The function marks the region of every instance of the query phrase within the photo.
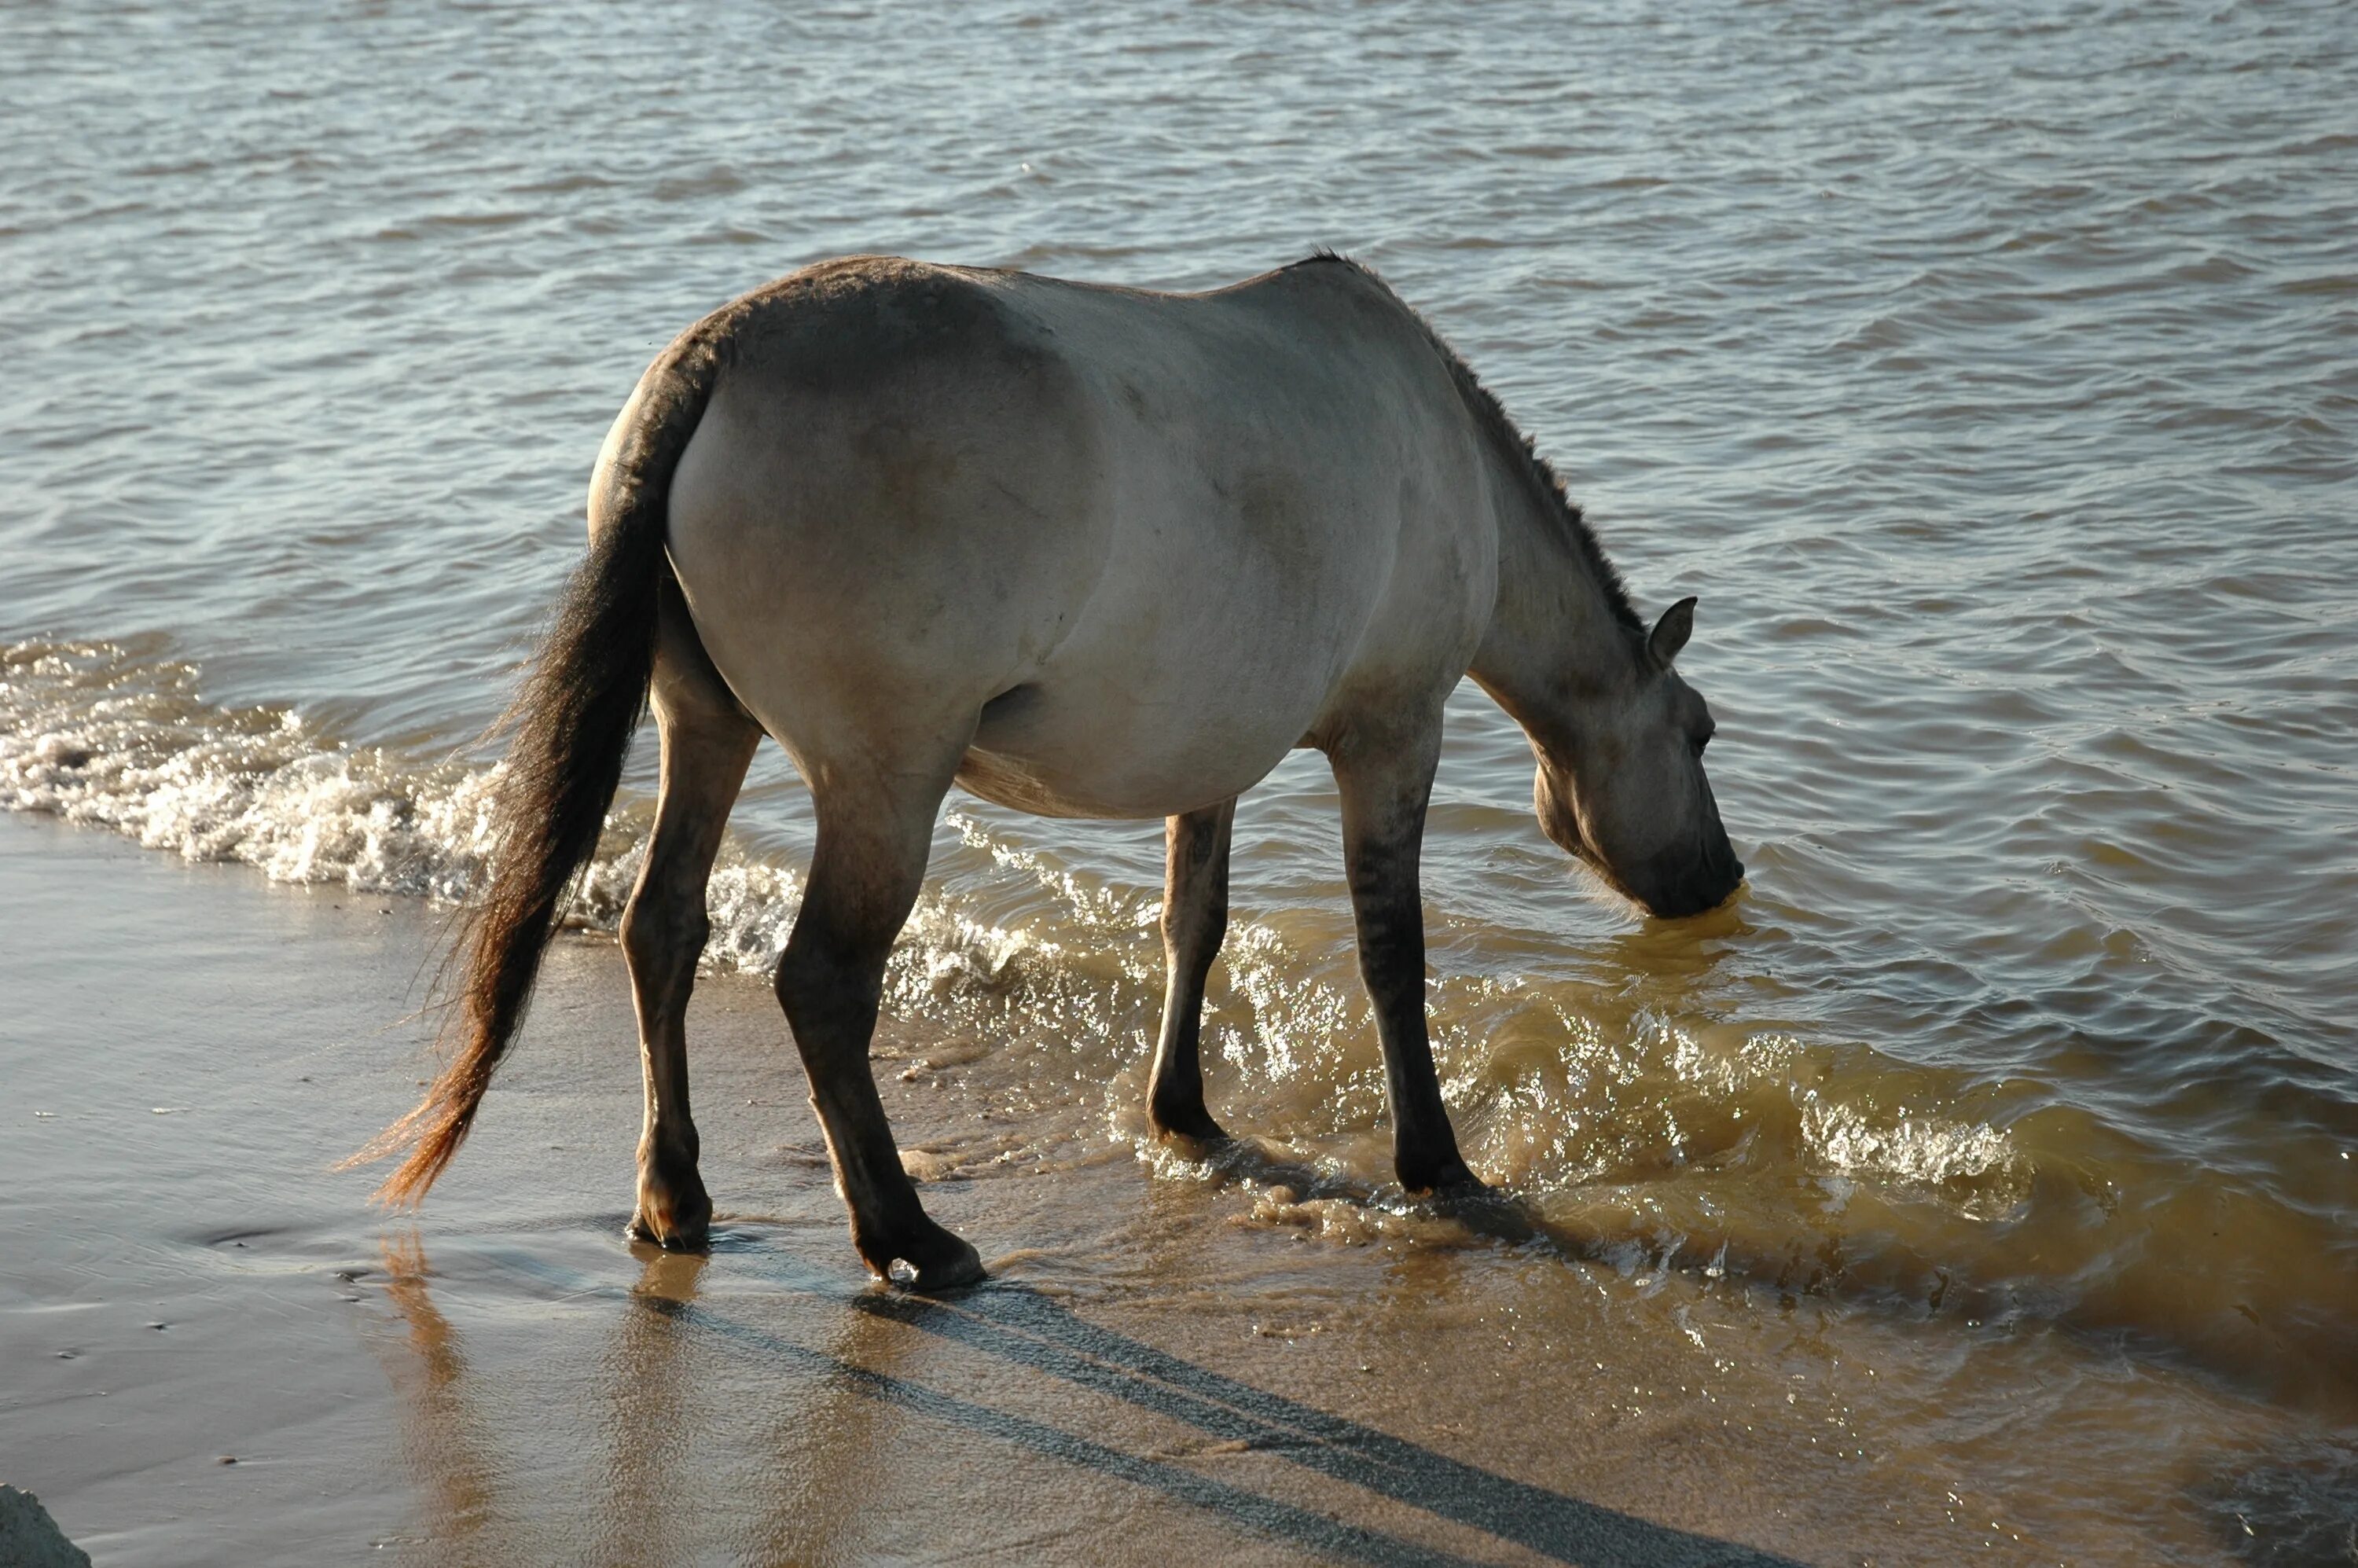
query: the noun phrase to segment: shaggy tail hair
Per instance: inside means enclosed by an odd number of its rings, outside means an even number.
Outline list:
[[[603,499],[604,523],[568,583],[517,698],[499,725],[514,735],[491,806],[489,888],[462,913],[447,969],[451,1013],[444,1033],[456,1046],[420,1104],[344,1164],[404,1155],[374,1195],[388,1206],[417,1204],[464,1141],[495,1071],[524,1020],[544,952],[576,889],[577,875],[594,855],[633,739],[646,708],[655,648],[658,597],[666,575],[667,492],[678,460],[707,403],[733,310],[723,310],[685,333],[651,369],[641,388],[638,414],[622,438]]]

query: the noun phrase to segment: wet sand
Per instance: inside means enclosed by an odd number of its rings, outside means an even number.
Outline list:
[[[0,818],[0,899],[11,913],[0,1049],[8,1235],[0,1290],[0,1479],[33,1489],[99,1564],[341,1563],[382,1548],[415,1563],[931,1562],[1816,1563],[2227,1561],[2221,1510],[2193,1494],[2226,1470],[2218,1434],[2290,1453],[2268,1409],[2142,1362],[2080,1379],[2069,1410],[2038,1400],[2036,1355],[2103,1356],[2044,1344],[2010,1384],[2006,1356],[1951,1327],[1736,1289],[1686,1269],[1651,1279],[1368,1198],[1355,1226],[1292,1197],[1274,1155],[1230,1172],[1142,1162],[1119,1128],[1048,1149],[1024,1132],[1027,1099],[955,1043],[888,1026],[878,1076],[932,1210],[981,1246],[996,1282],[936,1303],[872,1286],[850,1251],[792,1053],[763,985],[708,979],[690,1018],[706,1174],[724,1217],[710,1258],[667,1256],[622,1239],[638,1107],[625,979],[610,941],[570,937],[555,948],[535,1015],[469,1148],[415,1223],[366,1207],[367,1175],[328,1169],[414,1098],[427,1028],[415,1018],[438,918],[417,902],[269,887],[247,871],[182,864],[36,819]],[[2117,1498],[2043,1495],[2040,1449],[2132,1438]],[[1983,1416],[1945,1405],[1938,1440],[1909,1430],[1971,1347]],[[2171,1409],[2204,1451],[2172,1443]]]

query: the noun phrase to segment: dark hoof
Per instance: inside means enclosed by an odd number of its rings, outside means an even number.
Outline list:
[[[949,1230],[927,1221],[927,1232],[898,1243],[872,1246],[862,1244],[860,1249],[872,1272],[889,1282],[919,1292],[933,1292],[975,1284],[988,1278],[978,1251],[973,1246]]]
[[[1403,1188],[1412,1195],[1455,1200],[1479,1196],[1492,1190],[1470,1171],[1461,1159],[1454,1156],[1434,1165],[1416,1167],[1404,1162],[1398,1166],[1398,1175]]]
[[[643,1214],[635,1214],[628,1226],[627,1232],[632,1239],[654,1244],[668,1251],[700,1253],[708,1250],[708,1221],[689,1226],[675,1223],[664,1227],[651,1221]]]
[[[1167,1109],[1150,1106],[1150,1122],[1158,1138],[1204,1144],[1227,1142],[1228,1136],[1200,1102],[1192,1106]]]
[[[666,1186],[641,1180],[637,1207],[628,1228],[631,1237],[675,1251],[701,1251],[707,1249],[712,1207],[699,1179],[690,1175],[687,1184]]]

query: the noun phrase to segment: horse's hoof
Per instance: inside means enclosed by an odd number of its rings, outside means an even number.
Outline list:
[[[1459,1159],[1453,1157],[1427,1170],[1401,1169],[1398,1173],[1403,1188],[1412,1195],[1450,1200],[1459,1200],[1482,1196],[1492,1191]]]
[[[1455,1200],[1488,1197],[1496,1190],[1460,1162],[1453,1171],[1445,1173],[1437,1180],[1433,1190],[1436,1196]]]
[[[643,1213],[634,1215],[626,1231],[632,1239],[653,1244],[674,1252],[702,1252],[708,1249],[708,1223],[698,1223],[692,1226],[676,1223],[660,1227]]]
[[[935,1292],[979,1283],[988,1277],[979,1253],[971,1244],[945,1227],[930,1226],[931,1234],[891,1247],[888,1256],[869,1259],[872,1270],[888,1281],[922,1292]]]
[[[690,1189],[667,1192],[644,1184],[641,1187],[637,1206],[627,1230],[631,1238],[675,1251],[702,1251],[708,1249],[711,1205],[699,1182]]]
[[[1163,1140],[1204,1145],[1213,1145],[1228,1141],[1228,1135],[1199,1102],[1191,1107],[1165,1110],[1156,1108],[1150,1108],[1150,1122],[1156,1135]]]
[[[978,1251],[970,1245],[961,1242],[957,1256],[916,1267],[916,1271],[909,1281],[910,1288],[923,1292],[935,1292],[981,1283],[988,1276]]]

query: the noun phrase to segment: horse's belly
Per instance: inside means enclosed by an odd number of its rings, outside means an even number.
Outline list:
[[[1089,693],[1090,701],[1052,689],[1027,686],[988,707],[957,777],[961,786],[988,801],[1039,815],[1094,818],[1153,818],[1191,811],[1238,795],[1267,774],[1303,735],[1303,718],[1283,702],[1208,701],[1193,693],[1154,703],[1106,701],[1102,693]]]
[[[1134,819],[1174,815],[1176,808],[1167,808],[1146,800],[1144,792],[1129,789],[1107,790],[1097,781],[1044,770],[999,754],[969,750],[956,777],[958,785],[978,797],[1011,809],[1051,817]]]

